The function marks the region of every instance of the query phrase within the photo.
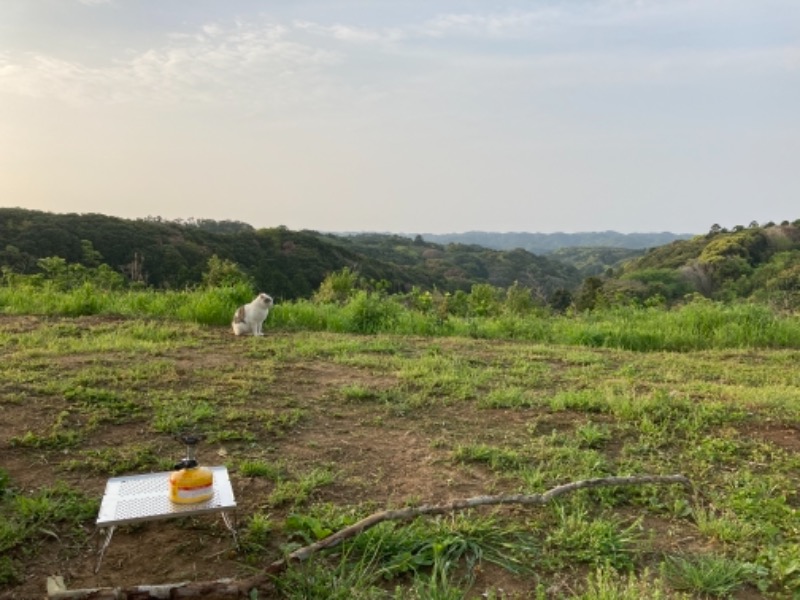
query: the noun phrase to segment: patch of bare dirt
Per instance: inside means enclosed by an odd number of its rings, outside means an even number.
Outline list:
[[[770,424],[744,427],[743,431],[749,436],[761,439],[789,452],[796,453],[800,452],[800,426],[780,423],[782,424]]]

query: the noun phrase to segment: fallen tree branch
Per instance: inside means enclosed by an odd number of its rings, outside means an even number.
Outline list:
[[[527,505],[544,505],[561,496],[583,489],[602,487],[650,484],[682,484],[689,490],[692,484],[684,475],[669,475],[667,476],[639,476],[598,478],[573,482],[555,487],[541,494],[527,495],[509,495],[479,496],[466,499],[456,500],[448,504],[430,505],[378,512],[371,515],[354,524],[312,544],[296,550],[283,559],[272,563],[266,570],[266,574],[276,574],[285,569],[289,562],[302,562],[316,552],[334,547],[345,540],[354,537],[384,521],[403,521],[426,515],[436,515],[483,506],[493,506],[510,504]]]
[[[268,565],[261,573],[248,579],[236,581],[226,580],[169,584],[154,586],[137,586],[125,588],[102,588],[86,590],[54,590],[48,594],[49,598],[60,600],[150,600],[154,599],[211,598],[222,600],[248,597],[251,590],[266,587],[274,577],[286,569],[290,564],[304,561],[317,552],[335,547],[346,540],[352,538],[385,521],[408,521],[420,516],[442,514],[484,506],[512,505],[539,506],[545,505],[557,498],[580,490],[603,487],[655,484],[663,485],[681,484],[688,490],[693,489],[690,480],[685,476],[677,474],[663,476],[653,475],[597,478],[573,482],[557,486],[541,494],[525,495],[503,495],[481,496],[456,500],[446,504],[430,505],[383,511],[371,515],[316,542],[298,549],[283,558]]]

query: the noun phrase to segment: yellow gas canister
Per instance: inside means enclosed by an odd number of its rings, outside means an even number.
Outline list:
[[[172,502],[180,504],[188,504],[204,502],[212,498],[214,493],[213,484],[213,472],[206,467],[200,466],[195,458],[195,446],[200,439],[193,436],[182,436],[182,440],[187,446],[187,456],[173,468],[176,470],[169,475],[169,497]]]

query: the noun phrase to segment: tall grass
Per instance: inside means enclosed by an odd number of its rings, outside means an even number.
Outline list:
[[[566,343],[600,347],[609,347],[639,351],[667,350],[676,351],[729,348],[770,347],[774,348],[797,347],[800,343],[800,319],[796,316],[779,316],[766,306],[753,304],[736,304],[728,305],[703,301],[696,301],[675,309],[623,307],[582,314],[572,318],[559,318],[554,325],[554,337]]]
[[[450,316],[445,319],[407,308],[390,299],[368,301],[361,297],[343,307],[332,305],[316,305],[303,301],[279,305],[275,310],[274,326],[291,323],[292,328],[353,333],[391,333],[401,335],[470,337],[484,339],[513,339],[546,343],[615,348],[638,351],[685,351],[728,348],[795,348],[800,346],[800,317],[778,315],[766,306],[750,304],[727,305],[701,301],[674,309],[625,307],[572,315],[557,315],[541,313],[479,317],[464,317]]]
[[[400,335],[469,337],[483,339],[514,339],[544,343],[614,348],[638,351],[683,351],[730,348],[800,348],[800,315],[780,315],[764,304],[726,304],[697,300],[678,308],[642,307],[625,306],[564,315],[534,310],[522,315],[508,311],[488,316],[443,315],[410,307],[399,297],[361,291],[342,304],[298,300],[278,303],[270,314],[267,327],[275,329],[367,334],[387,333]],[[247,285],[180,291],[131,290],[119,291],[99,290],[89,283],[65,292],[49,286],[0,286],[0,311],[9,314],[32,314],[74,316],[91,315],[109,315],[171,319],[213,326],[227,326],[236,307],[251,300],[252,292]]]
[[[193,322],[206,325],[226,325],[230,323],[233,313],[238,306],[253,299],[253,294],[246,285],[196,290],[165,291],[145,290],[134,290],[112,291],[100,289],[88,282],[80,287],[64,291],[52,286],[23,285],[10,287],[0,286],[0,311],[7,314],[54,315],[73,317],[95,315],[159,318]]]

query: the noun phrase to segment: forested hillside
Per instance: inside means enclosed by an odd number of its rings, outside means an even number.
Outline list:
[[[157,288],[180,288],[200,283],[212,255],[237,263],[259,286],[272,291],[280,297],[289,298],[310,295],[323,279],[326,272],[356,265],[366,277],[379,279],[392,277],[402,285],[402,277],[387,266],[324,242],[313,232],[295,232],[280,228],[257,230],[243,225],[227,227],[233,233],[219,233],[220,225],[211,222],[182,223],[153,220],[127,220],[96,214],[56,214],[16,209],[1,209],[0,217],[0,264],[20,273],[36,273],[38,259],[55,256],[90,267],[102,262],[124,274],[130,281]]]
[[[235,263],[251,278],[257,288],[267,290],[280,299],[309,298],[329,273],[347,268],[369,281],[383,281],[389,291],[407,291],[414,287],[446,291],[467,290],[475,283],[488,283],[501,287],[510,286],[516,281],[545,297],[560,288],[575,290],[582,278],[574,268],[521,250],[502,252],[476,246],[454,245],[445,246],[396,236],[382,235],[341,237],[310,231],[292,231],[282,227],[260,229],[238,222],[195,221],[169,222],[158,219],[128,220],[97,214],[58,214],[20,209],[0,209],[0,266],[15,273],[30,274],[38,272],[40,259],[54,256],[89,267],[105,264],[124,275],[131,282],[161,289],[173,289],[200,284],[212,256]]]
[[[763,226],[751,222],[749,227],[738,226],[729,231],[715,224],[707,234],[653,248],[638,258],[625,262],[613,274],[602,277],[591,277],[585,280],[576,302],[580,308],[591,308],[599,302],[609,304],[628,301],[669,302],[682,301],[687,294],[694,293],[717,300],[752,299],[787,308],[800,308],[800,218],[792,223],[784,221],[779,225],[769,223]]]
[[[328,236],[333,244],[368,256],[376,260],[400,267],[419,284],[443,286],[435,282],[447,282],[446,289],[458,289],[469,290],[473,283],[488,283],[497,287],[507,288],[515,283],[533,290],[543,297],[548,297],[558,289],[573,289],[583,280],[578,270],[567,264],[545,257],[534,255],[524,250],[499,251],[476,245],[452,244],[442,245],[424,241],[420,235],[413,240],[399,235],[373,234],[359,234],[347,236]]]
[[[618,268],[628,261],[644,254],[645,249],[632,249],[617,247],[601,247],[566,247],[558,249],[547,255],[547,257],[575,267],[583,277],[599,275]]]
[[[400,235],[378,234],[333,235],[310,231],[291,231],[284,227],[257,229],[243,222],[210,220],[170,222],[158,219],[128,220],[96,214],[57,214],[19,209],[0,209],[0,266],[4,273],[35,274],[55,266],[41,260],[52,257],[89,268],[106,265],[130,284],[160,289],[181,289],[201,284],[213,258],[236,267],[257,289],[266,290],[282,300],[312,297],[329,274],[347,269],[362,280],[394,294],[413,290],[468,291],[478,283],[506,289],[516,284],[541,301],[563,308],[571,304],[578,310],[623,303],[674,304],[695,293],[716,300],[750,299],[792,308],[800,307],[800,221],[739,226],[729,230],[713,225],[708,233],[643,250],[603,247],[562,249],[548,256],[538,256],[522,249],[504,251],[453,242],[445,245]]]
[[[643,233],[622,233],[614,231],[570,233],[559,232],[551,233],[470,231],[463,233],[435,234],[427,233],[421,235],[425,240],[442,244],[454,243],[475,244],[499,250],[510,250],[520,248],[536,254],[548,254],[564,248],[582,247],[589,248],[601,247],[640,250],[663,245],[677,240],[692,238],[693,234],[686,233],[678,234],[667,232]]]

